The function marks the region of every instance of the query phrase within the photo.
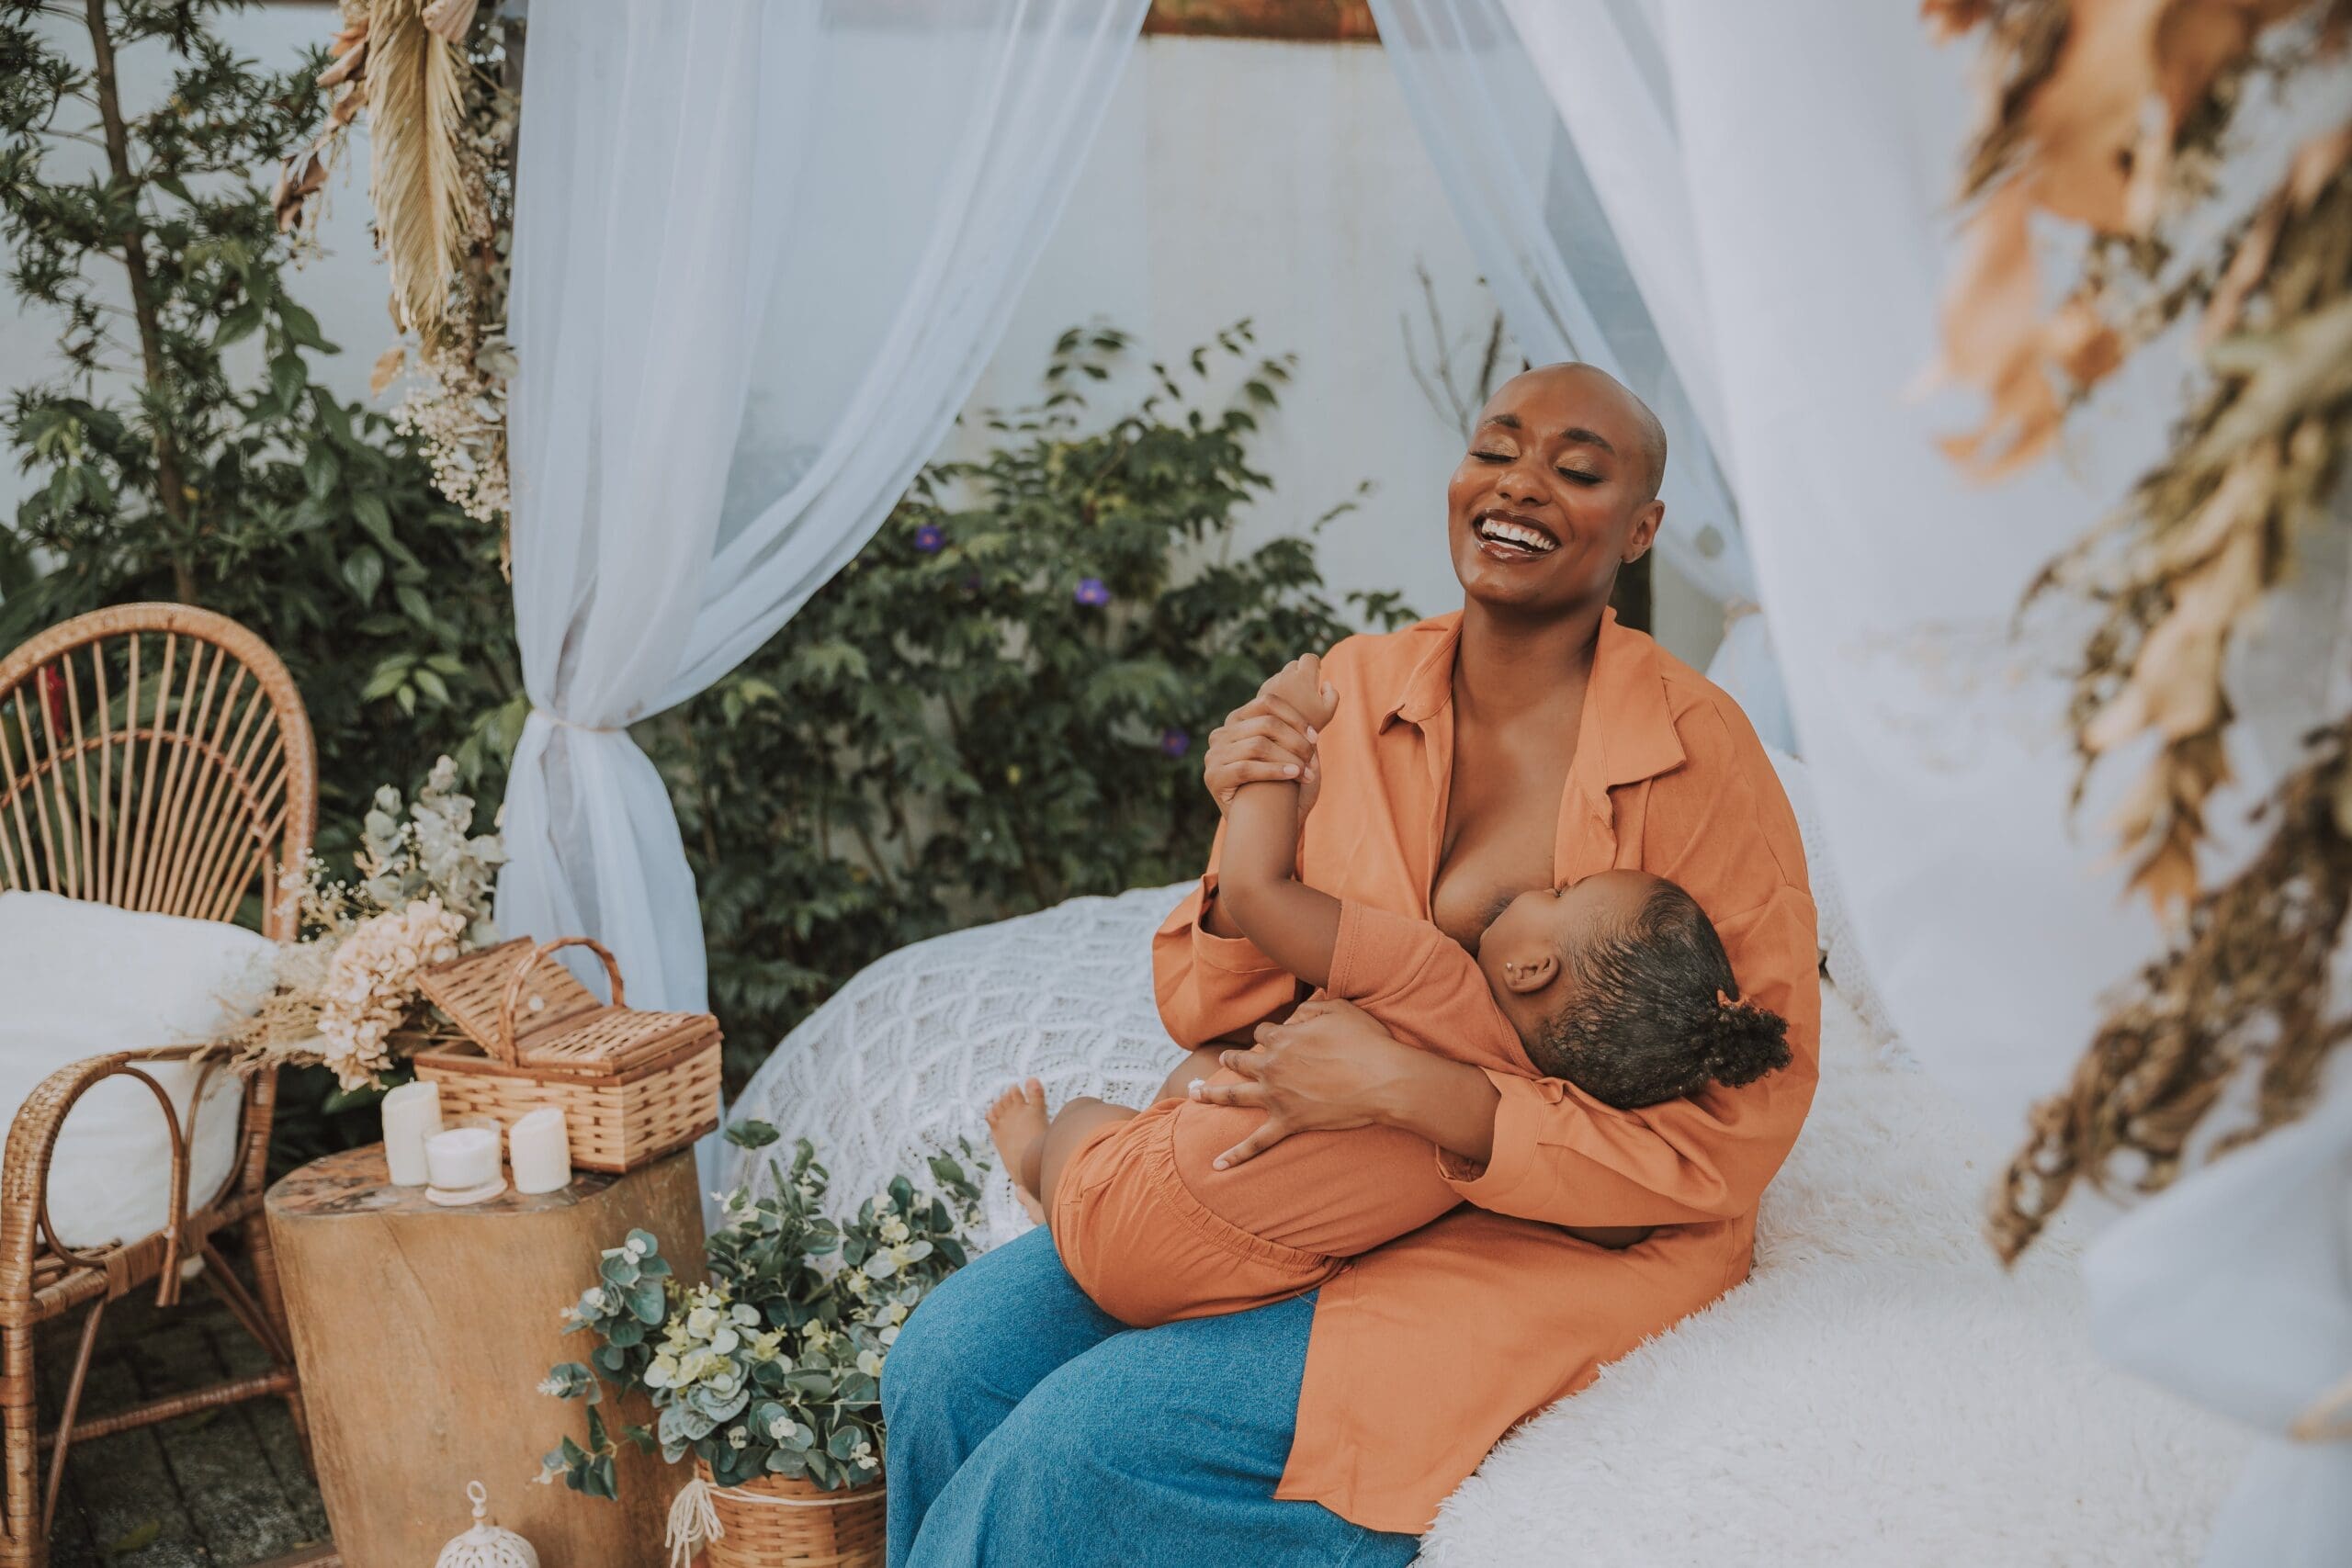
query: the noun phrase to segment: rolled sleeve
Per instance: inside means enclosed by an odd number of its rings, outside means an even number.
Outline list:
[[[1177,912],[1183,915],[1189,909],[1193,953],[1199,962],[1224,974],[1245,977],[1283,971],[1245,936],[1221,937],[1208,931],[1204,918],[1207,905],[1214,897],[1217,880],[1216,873],[1206,873],[1193,897]]]
[[[1190,1049],[1246,1028],[1271,1016],[1296,999],[1296,980],[1244,937],[1223,938],[1206,931],[1202,913],[1216,889],[1216,874],[1212,869],[1170,913],[1153,938],[1154,990],[1164,1026],[1179,1043]]]
[[[1498,1091],[1491,1158],[1483,1168],[1440,1146],[1436,1152],[1440,1175],[1466,1201],[1488,1211],[1516,1213],[1514,1201],[1522,1199],[1535,1167],[1535,1150],[1546,1121],[1563,1098],[1562,1085],[1555,1079],[1532,1079],[1487,1069],[1486,1076]]]

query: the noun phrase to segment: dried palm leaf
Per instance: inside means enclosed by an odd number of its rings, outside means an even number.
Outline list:
[[[377,217],[378,240],[390,267],[394,314],[403,329],[429,334],[445,317],[452,276],[475,226],[476,214],[464,180],[460,140],[465,119],[464,63],[454,47],[425,26],[423,0],[377,0],[370,14],[367,70],[371,136],[371,198]]]
[[[435,35],[454,45],[463,42],[471,27],[478,9],[478,0],[431,0],[423,10],[424,25]]]

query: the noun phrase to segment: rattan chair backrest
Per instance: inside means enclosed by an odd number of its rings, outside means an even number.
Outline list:
[[[267,936],[294,937],[293,898],[282,888],[286,872],[307,860],[315,824],[316,760],[308,716],[283,661],[254,634],[221,615],[177,604],[132,604],[93,612],[47,630],[0,660],[0,888],[43,890],[125,908],[227,921],[251,917]]]

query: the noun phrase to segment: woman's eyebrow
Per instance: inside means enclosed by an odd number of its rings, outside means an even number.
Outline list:
[[[1568,443],[1594,446],[1614,457],[1616,451],[1611,443],[1596,432],[1581,427],[1570,427],[1562,433],[1561,439]]]

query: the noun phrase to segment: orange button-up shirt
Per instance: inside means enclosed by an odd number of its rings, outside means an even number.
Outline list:
[[[1815,915],[1796,821],[1752,727],[1730,697],[1610,613],[1601,626],[1555,835],[1555,882],[1634,867],[1676,882],[1698,901],[1718,931],[1745,998],[1788,1019],[1792,1065],[1756,1082],[1632,1111],[1610,1108],[1562,1081],[1487,1072],[1499,1094],[1491,1161],[1482,1171],[1440,1154],[1440,1168],[1467,1205],[1352,1262],[1318,1295],[1290,1458],[1276,1496],[1318,1501],[1348,1519],[1382,1531],[1426,1532],[1442,1503],[1515,1422],[1590,1382],[1600,1366],[1713,1300],[1747,1275],[1758,1197],[1792,1146],[1817,1082],[1819,1000]],[[1340,706],[1317,740],[1324,784],[1299,847],[1302,880],[1330,894],[1429,920],[1453,765],[1453,668],[1460,634],[1458,612],[1395,633],[1345,639],[1325,660]],[[1187,1048],[1248,1028],[1297,1000],[1298,984],[1244,939],[1215,937],[1198,920],[1216,874],[1214,850],[1208,874],[1159,929],[1153,950],[1157,995],[1166,1027]],[[1664,1226],[1638,1247],[1611,1252],[1566,1235],[1559,1226]]]

